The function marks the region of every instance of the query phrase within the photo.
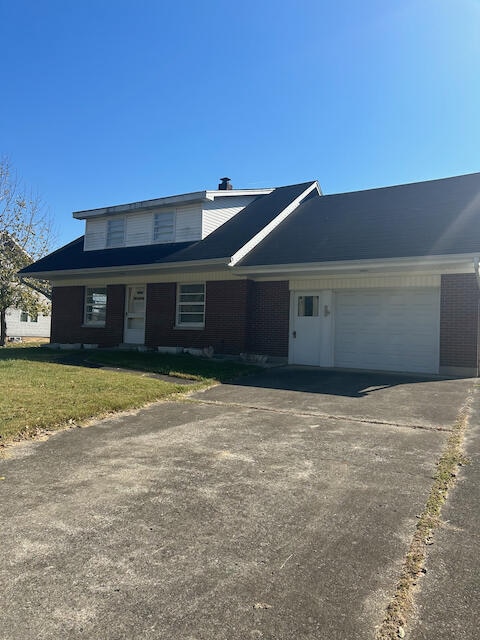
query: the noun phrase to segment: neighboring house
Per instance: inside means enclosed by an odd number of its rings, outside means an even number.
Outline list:
[[[28,313],[17,309],[8,308],[6,314],[7,335],[8,339],[33,337],[38,338],[46,338],[50,336],[51,317],[40,314],[36,316],[29,315]],[[49,300],[43,296],[46,302]]]
[[[15,274],[16,270],[23,264],[27,263],[32,260],[29,255],[14,238],[12,234],[6,231],[0,231],[0,247],[2,270],[2,277],[6,278],[10,285],[5,289],[9,292],[19,285],[21,291],[29,291],[30,295],[15,296],[19,305],[19,300],[23,300],[31,311],[28,298],[32,297],[39,302],[38,307],[46,313],[50,306],[50,297],[48,284],[44,282],[35,282],[28,278],[24,280],[22,287],[15,277],[11,280],[11,273]],[[44,315],[40,312],[33,315],[22,309],[11,306],[5,310],[6,334],[6,339],[11,340],[17,338],[48,338],[50,335],[51,319],[50,315]],[[8,295],[1,300],[12,300]]]
[[[74,213],[74,217],[86,221],[85,235],[23,270],[27,274],[50,280],[53,286],[52,342],[115,345],[123,343],[153,347],[213,347],[215,352],[229,354],[248,353],[263,354],[296,364],[329,367],[465,375],[478,375],[479,314],[478,261],[480,254],[480,173],[451,178],[336,195],[322,195],[316,181],[273,189],[234,190],[225,178],[217,189]]]

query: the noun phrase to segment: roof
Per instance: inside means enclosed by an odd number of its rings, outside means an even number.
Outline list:
[[[162,244],[84,251],[82,237],[22,270],[22,274],[43,274],[57,272],[148,265],[182,266],[211,261],[229,263],[244,267],[252,267],[345,261],[469,254],[480,254],[480,172],[451,178],[333,195],[318,195],[314,181],[278,188],[259,197],[205,238],[195,242]],[[288,215],[284,214],[304,195],[304,201]]]
[[[280,225],[240,261],[239,266],[255,266],[374,259],[433,256],[459,254],[480,253],[480,172],[456,177],[341,194],[317,196],[302,204]]]
[[[224,258],[228,259],[249,240],[271,222],[290,204],[308,188],[315,184],[315,180],[306,183],[278,188],[269,193],[261,195],[232,218],[202,240],[194,242],[159,244],[83,251],[83,236],[75,240],[24,269],[21,273],[44,273],[124,266],[182,263],[194,261],[216,260]]]
[[[188,246],[188,242],[149,245],[88,251],[83,251],[84,241],[84,235],[22,270],[21,274],[77,270],[122,266],[128,266],[159,263],[165,260],[171,254]]]
[[[258,198],[205,238],[171,257],[170,260],[179,261],[207,260],[218,258],[230,258],[254,236],[262,230],[284,210],[288,205],[302,194],[314,181],[277,188],[271,193]]]

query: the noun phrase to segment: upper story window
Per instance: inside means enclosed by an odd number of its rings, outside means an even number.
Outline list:
[[[162,243],[173,242],[175,238],[175,213],[173,212],[163,212],[154,214],[153,241],[157,243]]]
[[[125,217],[108,220],[107,225],[107,234],[106,245],[108,248],[115,247],[119,247],[124,245],[125,235]]]

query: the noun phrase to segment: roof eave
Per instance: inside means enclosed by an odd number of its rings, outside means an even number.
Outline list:
[[[453,268],[458,269],[462,272],[475,273],[475,261],[479,259],[479,253],[469,253],[467,254],[453,254],[434,256],[415,256],[411,257],[337,261],[263,265],[245,266],[237,265],[231,269],[239,275],[248,275],[261,277],[282,275],[291,276],[300,274],[321,275],[330,275],[352,273],[374,273],[380,271],[390,270],[394,271],[411,269],[420,270],[431,270],[440,271],[444,268],[449,270]]]
[[[100,267],[34,272],[25,274],[25,277],[32,277],[52,281],[66,277],[81,277],[85,276],[89,277],[96,276],[101,277],[115,274],[132,273],[140,274],[143,272],[148,273],[161,271],[162,273],[173,272],[186,272],[198,269],[223,266],[227,269],[229,257],[205,260],[188,261],[180,262],[152,263],[137,265],[121,265],[110,267]]]

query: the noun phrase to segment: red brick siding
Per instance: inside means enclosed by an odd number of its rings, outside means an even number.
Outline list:
[[[173,283],[150,283],[147,288],[146,341],[147,346],[178,346],[199,348],[212,346],[217,353],[236,354],[246,350],[247,332],[248,294],[251,283],[245,281],[214,281],[206,283],[205,327],[201,329],[193,329],[175,328],[176,314],[176,295],[177,285]]]
[[[176,313],[176,295],[177,285],[173,283],[151,283],[147,285],[146,324],[145,344],[151,347],[162,346],[204,347],[213,346],[215,352],[235,354],[245,351],[283,357],[288,356],[289,302],[288,282],[264,282],[258,283],[247,280],[233,281],[212,281],[206,283],[206,301],[205,328],[199,329],[175,329]],[[107,318],[105,327],[83,327],[85,287],[81,286],[57,287],[53,288],[51,341],[63,343],[97,343],[103,346],[114,346],[123,342],[125,285],[108,285],[107,290]]]
[[[249,329],[248,352],[263,354],[278,357],[288,357],[289,327],[289,314],[290,298],[288,281],[273,281],[271,282],[253,282],[250,298]]]
[[[123,340],[123,328],[125,289],[124,285],[108,285],[107,290],[107,304],[106,323],[105,327],[94,327],[84,326],[84,312],[85,286],[54,287],[52,293],[52,314],[51,343],[94,343],[103,346],[114,346],[120,344]]]
[[[478,351],[479,317],[478,311],[479,301],[479,293],[475,275],[465,274],[453,274],[449,275],[442,275],[441,282],[440,346],[440,366],[449,367],[462,367],[477,368],[478,362]]]

